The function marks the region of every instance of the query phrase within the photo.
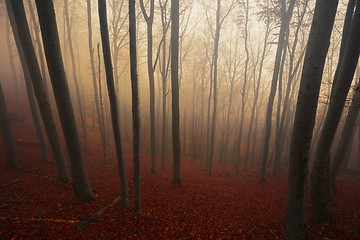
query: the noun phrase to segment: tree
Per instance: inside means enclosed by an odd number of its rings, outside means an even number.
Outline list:
[[[28,68],[24,56],[23,51],[18,50],[23,73],[25,82],[26,91],[28,99],[32,117],[33,123],[40,146],[41,154],[41,159],[45,162],[49,162],[48,150],[43,132],[39,118],[38,109],[36,102],[32,85]],[[15,87],[16,106],[18,109],[18,90],[17,75],[16,75],[14,62],[12,50],[10,44],[10,31],[8,23],[6,25],[8,47],[10,63],[11,65],[12,75],[14,79]],[[19,39],[17,31],[13,31],[13,35],[18,45],[21,45]],[[16,27],[13,19],[11,19],[12,23],[12,28],[16,29]],[[45,89],[46,91],[46,86],[44,83]],[[67,182],[70,179],[68,178]],[[19,46],[19,50],[21,47]],[[10,20],[10,14],[9,17]]]
[[[76,126],[74,112],[72,106],[68,84],[65,73],[62,57],[56,19],[53,1],[43,0],[36,0],[36,3],[45,53],[50,76],[54,94],[66,144],[70,161],[73,181],[72,181],[75,197],[83,201],[88,201],[93,200],[93,197],[89,183],[84,159],[78,132]]]
[[[121,191],[121,195],[122,201],[124,205],[128,205],[128,191],[126,177],[125,165],[123,155],[120,132],[118,111],[117,100],[114,81],[112,64],[111,57],[109,38],[108,30],[107,17],[106,0],[98,0],[98,9],[99,15],[102,44],[104,60],[106,75],[106,79],[111,110],[111,117],[115,144],[118,167],[120,183]]]
[[[176,186],[181,184],[181,170],[180,147],[180,140],[179,117],[179,74],[179,12],[179,0],[171,0],[171,24],[172,22],[171,31],[171,73],[172,95],[172,133],[173,155],[173,182]]]
[[[314,127],[320,87],[327,52],[329,47],[330,37],[338,4],[337,0],[332,1],[318,0],[316,3],[313,20],[310,31],[304,62],[297,102],[290,148],[288,180],[286,222],[286,226],[285,239],[305,239],[305,229],[306,231],[304,210],[305,206],[305,191],[306,187],[305,180],[307,176],[307,168],[313,129]]]
[[[133,151],[134,173],[134,182],[135,214],[141,214],[140,199],[140,124],[139,101],[139,96],[138,83],[137,72],[136,39],[136,22],[135,5],[135,1],[129,0],[129,24],[130,43],[131,79],[132,96],[133,128]]]
[[[95,66],[94,56],[94,52],[92,36],[92,25],[91,4],[91,0],[87,0],[87,5],[88,27],[88,42],[90,58],[91,70],[94,92],[96,113],[101,137],[104,157],[103,161],[105,164],[106,160],[106,148],[105,131],[103,127],[104,122],[103,121],[100,114],[99,98],[99,94],[97,84]],[[100,92],[101,94],[101,89]]]
[[[5,153],[7,158],[6,161],[6,167],[10,168],[15,169],[19,167],[18,163],[18,159],[15,147],[15,142],[13,137],[11,128],[10,123],[8,118],[7,109],[5,98],[2,88],[1,83],[0,85],[0,129],[5,149]]]
[[[13,31],[15,40],[24,72],[25,80],[28,79],[27,71],[28,71],[41,115],[45,128],[53,153],[58,173],[58,177],[60,181],[66,183],[70,181],[69,173],[66,165],[63,151],[56,127],[49,100],[43,82],[39,66],[37,60],[34,48],[32,44],[30,32],[25,13],[24,6],[22,0],[17,0],[15,1],[6,1],[7,8],[10,21]],[[30,87],[28,84],[28,88],[30,91]]]
[[[295,4],[295,0],[291,0],[287,9],[285,0],[280,0],[281,8],[281,23],[279,36],[275,59],[275,61],[273,73],[269,98],[267,106],[265,124],[265,128],[263,148],[260,176],[260,181],[263,182],[265,181],[267,161],[268,158],[269,146],[271,131],[272,114],[274,101],[276,92],[276,88],[278,80],[280,68],[281,60],[282,53],[285,41],[286,32],[288,31],[290,21],[291,21],[293,10]]]
[[[86,147],[87,143],[87,135],[86,118],[81,96],[80,88],[76,72],[76,67],[74,51],[73,45],[72,34],[72,28],[70,23],[68,7],[68,0],[64,0],[64,6],[65,20],[67,32],[68,40],[67,42],[69,46],[70,58],[71,58],[72,72],[73,80],[75,84],[76,96],[77,97],[78,109],[80,117],[83,133],[83,140]]]
[[[150,5],[149,14],[146,13],[146,11],[143,0],[140,1],[141,10],[147,25],[147,39],[148,47],[147,58],[148,72],[150,92],[150,131],[151,131],[150,135],[151,141],[150,139],[151,145],[151,170],[154,174],[156,171],[156,153],[155,124],[155,98],[154,79],[154,75],[155,67],[153,63],[153,33],[152,28],[154,16],[154,0],[150,0]]]
[[[357,1],[356,8],[351,24],[343,58],[341,62],[340,68],[330,100],[329,106],[321,132],[316,151],[311,174],[311,197],[314,213],[313,217],[315,222],[320,222],[320,223],[329,221],[331,218],[330,214],[327,208],[328,202],[330,199],[330,180],[329,173],[330,163],[329,159],[330,149],[334,139],[337,127],[338,127],[346,99],[357,65],[360,51],[360,1]]]
[[[346,158],[346,155],[349,150],[352,144],[356,129],[356,121],[358,117],[359,110],[360,94],[360,81],[358,81],[352,100],[350,107],[347,114],[346,120],[336,152],[334,156],[333,165],[331,168],[331,175],[330,173],[332,190],[336,190],[335,183],[336,178],[340,170],[342,164]]]

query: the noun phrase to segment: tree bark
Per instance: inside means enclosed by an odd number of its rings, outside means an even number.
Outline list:
[[[331,182],[332,190],[335,190],[335,181],[338,174],[340,170],[342,163],[345,161],[347,153],[350,148],[354,136],[352,136],[356,130],[356,121],[358,117],[359,110],[360,94],[360,82],[358,82],[355,92],[352,99],[351,105],[348,112],[343,130],[341,136],[340,141],[335,154],[332,167],[330,176],[331,178]]]
[[[330,102],[319,140],[315,155],[311,176],[311,197],[314,213],[313,217],[315,222],[319,222],[320,223],[329,221],[331,216],[327,208],[328,202],[330,199],[330,179],[328,178],[330,163],[329,159],[330,150],[342,113],[346,99],[355,71],[358,61],[360,49],[360,4],[359,0],[356,4],[356,9],[351,24],[343,58],[341,62],[338,77],[330,99]]]
[[[34,48],[32,44],[30,32],[25,13],[24,6],[22,0],[10,1],[6,0],[10,22],[12,26],[15,40],[18,50],[23,69],[25,72],[23,77],[27,77],[27,71],[29,71],[30,78],[34,92],[45,128],[53,153],[58,173],[58,177],[60,181],[66,183],[70,181],[69,173],[66,164],[60,140],[57,131],[54,118],[52,113],[50,104],[41,75]]]
[[[305,239],[306,228],[305,221],[305,191],[306,187],[305,180],[307,176],[307,168],[314,125],[323,70],[328,49],[338,3],[337,0],[330,1],[324,0],[317,0],[313,20],[311,27],[305,57],[297,103],[290,149],[288,179],[287,202],[285,239]]]
[[[150,9],[149,16],[146,12],[145,7],[142,0],[140,0],[140,4],[143,15],[147,24],[147,36],[148,50],[147,55],[148,75],[149,79],[150,97],[150,133],[151,155],[151,170],[154,174],[156,171],[156,146],[155,131],[156,133],[155,124],[155,98],[154,77],[154,73],[155,69],[153,63],[153,29],[154,7],[154,0],[150,0]]]
[[[8,119],[6,102],[2,87],[0,83],[0,128],[2,139],[3,144],[4,144],[6,159],[6,164],[5,166],[10,168],[15,169],[19,167],[18,163],[18,159],[15,147],[15,142],[13,137],[9,119]]]
[[[106,79],[110,104],[111,112],[111,116],[115,145],[118,167],[120,183],[122,201],[124,205],[128,205],[128,190],[127,186],[125,166],[121,141],[121,137],[120,132],[118,111],[117,100],[114,81],[112,64],[109,39],[107,17],[106,0],[98,0],[98,9],[99,13],[100,27],[104,60],[106,75]]]
[[[179,110],[179,46],[179,0],[171,0],[171,19],[172,23],[171,32],[171,72],[172,94],[172,132],[173,154],[173,184],[177,185],[181,185],[181,170],[180,147]]]
[[[137,57],[136,53],[137,49],[136,42],[136,23],[135,4],[135,0],[129,0],[129,22],[130,44],[130,57],[131,83],[132,93],[133,131],[133,151],[134,173],[134,193],[135,213],[140,215],[141,211],[140,186],[140,123],[139,100],[138,80],[137,73]]]
[[[78,133],[76,126],[68,84],[65,73],[61,50],[53,1],[45,0],[36,0],[36,3],[43,41],[47,63],[57,106],[58,111],[66,143],[71,166],[73,182],[72,182],[76,198],[85,201],[90,201],[94,199],[89,183],[85,163]]]

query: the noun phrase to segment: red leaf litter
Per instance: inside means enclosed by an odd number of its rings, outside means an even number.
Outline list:
[[[77,229],[78,224],[113,202],[118,196],[120,191],[113,145],[109,147],[111,159],[106,166],[102,166],[102,155],[94,133],[85,153],[89,178],[96,200],[89,203],[74,202],[71,185],[67,186],[57,182],[54,164],[47,164],[40,161],[39,145],[34,144],[36,137],[29,126],[15,124],[14,129],[17,145],[20,161],[25,171],[19,172],[4,169],[4,149],[0,143],[0,240],[23,239],[226,239],[283,239],[285,220],[287,177],[285,170],[280,177],[271,176],[269,172],[266,184],[259,183],[256,169],[235,175],[230,164],[226,170],[215,168],[213,176],[209,177],[198,161],[191,165],[189,158],[182,158],[182,186],[172,186],[170,153],[165,171],[158,170],[156,174],[149,172],[150,160],[146,157],[142,157],[141,189],[142,213],[139,217],[133,213],[132,161],[130,144],[125,144],[127,175],[129,185],[130,205],[125,207],[118,203],[111,207],[95,221],[81,230]],[[360,200],[359,181],[356,174],[339,177],[338,190],[330,206],[334,219],[334,223],[319,226],[308,223],[311,239],[360,239]],[[311,206],[309,202],[307,207],[310,219]]]

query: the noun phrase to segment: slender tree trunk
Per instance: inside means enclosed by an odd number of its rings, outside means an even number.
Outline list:
[[[103,128],[104,120],[100,117],[102,116],[103,118],[103,113],[101,116],[100,113],[99,98],[99,94],[97,84],[95,66],[94,55],[94,51],[92,37],[92,25],[91,4],[91,0],[87,0],[87,10],[88,22],[88,42],[90,58],[91,69],[92,79],[94,91],[95,102],[95,106],[98,123],[100,134],[102,141],[102,145],[104,157],[103,161],[105,162],[106,160],[106,155],[105,132]],[[99,76],[99,85],[101,81]],[[100,72],[100,67],[99,70]]]
[[[129,0],[129,18],[130,40],[130,44],[131,78],[132,96],[133,116],[133,150],[134,172],[134,190],[135,214],[141,214],[140,185],[140,123],[139,100],[138,80],[137,73],[137,57],[136,52],[137,48],[136,43],[136,25],[135,4],[135,0]]]
[[[179,0],[171,0],[171,18],[172,22],[171,33],[171,72],[172,94],[172,131],[173,153],[173,182],[176,186],[181,184],[181,173],[180,144],[179,109],[179,61]]]
[[[120,132],[119,123],[118,111],[117,100],[114,81],[112,63],[111,58],[109,38],[108,29],[107,17],[106,4],[106,0],[98,0],[98,6],[100,25],[102,44],[106,74],[106,79],[110,104],[112,125],[116,151],[120,183],[121,191],[121,195],[122,201],[124,205],[128,205],[128,191],[126,177],[125,165],[123,155]]]
[[[276,54],[275,59],[274,69],[272,79],[270,93],[266,112],[265,127],[264,141],[260,173],[260,181],[263,182],[265,181],[266,173],[266,169],[269,152],[269,147],[271,132],[271,128],[273,106],[276,92],[276,88],[280,69],[281,57],[284,44],[285,40],[285,35],[288,30],[290,21],[291,21],[293,10],[295,4],[295,0],[290,1],[288,9],[286,9],[286,4],[285,0],[282,0],[281,3],[281,23],[279,36]]]
[[[45,88],[45,89],[47,92],[48,96],[50,96],[49,91],[47,79],[46,75],[46,71],[44,55],[43,48],[41,42],[39,27],[36,23],[35,10],[34,12],[33,6],[31,2],[31,0],[28,0],[28,4],[32,21],[33,23],[33,28],[35,33],[39,56],[40,62],[41,71]]]
[[[268,40],[270,33],[270,27],[267,23],[266,29],[263,48],[262,50],[259,68],[259,71],[257,79],[256,86],[254,93],[254,97],[251,114],[250,120],[250,124],[248,132],[247,141],[247,147],[244,166],[245,170],[246,172],[248,168],[249,159],[250,155],[250,142],[251,136],[252,126],[254,122],[256,106],[257,106],[259,94],[260,86],[265,58],[267,53]],[[256,131],[254,134],[254,140],[255,142]]]
[[[248,28],[249,14],[249,1],[247,0],[245,2],[244,0],[245,20],[245,31],[244,29],[245,35],[244,44],[246,56],[245,62],[244,75],[244,82],[242,87],[241,100],[241,115],[239,123],[238,133],[236,141],[235,159],[236,173],[239,173],[241,157],[241,146],[243,130],[243,126],[245,110],[246,94],[247,88],[248,76],[249,54],[248,42],[249,36]]]
[[[52,113],[49,100],[42,79],[34,48],[32,44],[30,32],[27,22],[24,8],[22,0],[10,1],[6,0],[6,4],[10,21],[13,31],[15,40],[18,50],[23,69],[25,69],[24,77],[27,77],[27,69],[29,72],[31,81],[43,122],[54,156],[58,173],[59,180],[66,183],[70,181],[69,173],[65,161],[64,155]]]
[[[291,141],[289,163],[287,200],[286,223],[285,239],[306,239],[305,210],[305,191],[306,187],[305,180],[307,176],[309,154],[315,120],[321,80],[329,45],[331,32],[333,27],[338,1],[317,0],[314,15],[307,46],[302,74],[296,109],[292,136]]]
[[[330,214],[327,208],[328,202],[330,199],[330,185],[328,177],[330,164],[329,159],[330,150],[342,113],[346,99],[355,71],[358,61],[360,49],[360,2],[357,2],[356,8],[351,25],[346,45],[337,80],[335,81],[336,85],[333,89],[328,109],[315,154],[311,177],[311,199],[314,211],[314,221],[319,222],[328,222],[331,218]]]
[[[148,71],[149,82],[150,94],[150,132],[151,154],[151,170],[154,174],[156,171],[156,146],[155,131],[156,133],[155,124],[155,96],[154,77],[154,73],[155,69],[153,65],[153,38],[152,29],[154,14],[154,0],[150,0],[150,11],[149,16],[146,12],[145,7],[142,0],[140,0],[140,4],[143,15],[147,24],[147,35],[148,51],[147,55]]]
[[[100,111],[100,117],[101,115],[99,127],[100,128],[103,135],[102,134],[102,138],[103,156],[103,163],[104,167],[106,165],[107,157],[107,152],[106,133],[105,121],[104,117],[105,115],[104,111],[104,107],[102,93],[101,74],[101,66],[100,49],[99,42],[97,46],[98,60],[98,75],[99,91]]]
[[[207,158],[208,166],[208,174],[209,176],[213,173],[212,172],[213,152],[215,136],[216,128],[217,103],[217,89],[218,67],[218,51],[219,47],[220,31],[221,26],[220,23],[221,1],[222,0],[217,0],[216,24],[216,29],[214,42],[213,69],[213,109],[212,113],[211,122],[210,139],[208,153],[209,151],[208,160]]]
[[[19,97],[18,90],[19,92],[18,85],[18,78],[16,72],[14,58],[13,51],[11,46],[10,35],[10,26],[9,21],[6,21],[6,38],[8,53],[11,71],[14,84],[14,91],[15,105],[16,109],[19,109]],[[9,17],[10,19],[10,16]]]
[[[83,101],[82,103],[80,88],[76,72],[76,67],[74,51],[72,39],[72,31],[70,23],[69,15],[68,10],[68,0],[64,0],[64,5],[65,19],[68,37],[70,55],[71,59],[72,69],[73,80],[75,84],[75,88],[76,92],[77,100],[81,122],[83,133],[83,140],[86,148],[87,142],[87,135],[86,118],[85,113],[83,107]]]

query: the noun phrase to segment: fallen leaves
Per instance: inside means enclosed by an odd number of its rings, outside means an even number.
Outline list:
[[[0,168],[0,180],[3,184],[0,195],[0,239],[282,239],[284,234],[286,191],[287,183],[286,172],[279,177],[269,176],[265,184],[258,183],[258,177],[253,174],[224,174],[221,168],[215,169],[212,177],[208,177],[206,172],[197,164],[192,164],[187,160],[183,159],[183,186],[173,186],[171,171],[160,171],[156,174],[149,173],[150,159],[142,159],[142,182],[141,186],[142,206],[142,216],[133,215],[131,200],[129,208],[112,202],[119,197],[119,184],[115,162],[109,162],[108,166],[102,167],[100,151],[87,154],[88,170],[90,180],[96,200],[89,203],[74,202],[71,188],[67,188],[51,180],[56,178],[55,166],[42,163],[39,159],[39,151],[36,146],[22,144],[19,148],[21,156],[26,154],[27,160],[22,162],[25,169],[37,169],[38,174],[27,172],[5,171]],[[310,234],[313,239],[360,239],[360,211],[358,183],[355,175],[345,178],[341,178],[338,184],[339,191],[334,195],[334,200],[330,207],[335,219],[334,223],[322,226],[308,225]],[[81,230],[76,229],[79,223],[94,215],[98,216],[87,227]],[[132,179],[131,157],[126,154],[128,179]],[[132,189],[129,194],[132,201]],[[129,180],[130,190],[132,184]]]

